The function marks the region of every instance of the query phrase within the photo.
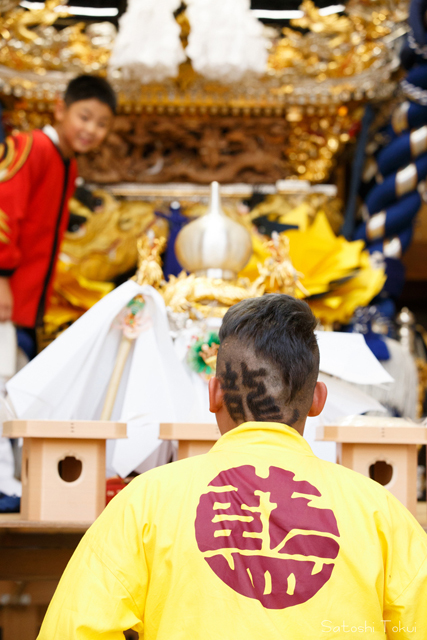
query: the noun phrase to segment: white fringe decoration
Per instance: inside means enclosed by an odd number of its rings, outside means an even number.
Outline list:
[[[241,80],[248,73],[264,74],[268,55],[267,47],[269,43],[263,34],[263,26],[250,11],[250,0],[187,0],[187,13],[191,27],[188,46],[186,52],[192,61],[193,68],[204,77],[230,83]]]
[[[180,0],[129,0],[127,12],[119,20],[119,30],[114,45],[109,64],[110,75],[114,75],[115,70],[120,69],[125,79],[137,79],[143,84],[162,81],[169,77],[177,77],[179,64],[186,59],[180,40],[180,28],[173,15],[173,11],[180,7]]]

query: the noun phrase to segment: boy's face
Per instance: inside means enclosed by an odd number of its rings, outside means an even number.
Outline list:
[[[109,106],[95,98],[75,102],[68,106],[62,101],[57,103],[55,111],[55,121],[60,125],[62,137],[67,146],[75,153],[87,153],[97,147],[102,143],[110,129],[114,116]]]

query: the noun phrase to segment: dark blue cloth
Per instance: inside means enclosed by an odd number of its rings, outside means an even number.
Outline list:
[[[374,118],[374,112],[372,107],[368,104],[365,109],[365,113],[362,119],[361,130],[358,140],[352,166],[348,198],[345,211],[343,224],[341,232],[348,241],[352,238],[354,232],[357,201],[357,197],[361,182],[366,153],[366,147],[369,136],[370,127]]]
[[[427,106],[411,102],[407,113],[408,129],[416,129],[422,126],[427,123]],[[393,129],[391,123],[385,131],[391,140],[396,138],[397,136]]]
[[[398,235],[401,243],[402,255],[407,249],[412,239],[413,231],[413,227],[412,226],[405,228],[405,230]],[[383,241],[379,241],[372,244],[367,247],[370,253],[378,252],[382,253],[384,252],[383,247]]]
[[[373,332],[372,327],[372,320],[376,318],[380,315],[378,307],[371,306],[368,308],[359,308],[356,312],[352,319],[351,324],[344,325],[341,330],[346,333],[362,333],[366,343],[378,360],[387,360],[391,357],[388,348],[382,335]]]
[[[18,513],[20,510],[20,498],[16,496],[9,496],[0,492],[0,513]]]
[[[425,18],[427,10],[427,0],[412,0],[410,4],[408,22],[411,29],[411,35],[417,45],[422,48],[427,44],[427,35],[425,25]],[[400,53],[401,62],[405,69],[409,69],[416,64],[421,64],[426,62],[424,57],[415,52],[413,43],[409,44],[407,37]]]
[[[377,157],[377,162],[378,168],[382,176],[386,176],[391,173],[395,172],[409,164],[412,160],[410,145],[410,133],[403,133],[403,134],[391,142],[388,146],[381,150]]]
[[[163,261],[163,271],[166,278],[170,275],[178,276],[183,270],[183,269],[176,256],[175,251],[175,244],[177,236],[180,231],[191,219],[183,215],[181,211],[181,208],[178,202],[172,202],[170,206],[170,212],[168,216],[160,212],[156,212],[156,215],[168,221],[169,229],[169,236],[166,250]]]
[[[385,258],[385,267],[386,281],[383,290],[385,292],[395,299],[399,298],[402,293],[405,282],[405,267],[399,259],[391,258]]]
[[[409,71],[405,78],[407,82],[418,87],[422,89],[427,89],[427,64],[423,64],[415,67]]]
[[[371,304],[376,307],[379,315],[386,318],[391,320],[395,317],[396,311],[396,305],[394,301],[390,297],[386,297],[386,293],[382,292],[372,300]],[[394,262],[397,262],[403,268],[400,262],[395,260]],[[387,261],[392,259],[386,259]]]
[[[398,198],[396,194],[396,172],[386,177],[382,183],[377,185],[368,195],[366,199],[366,205],[370,215],[377,213],[394,203]],[[423,180],[427,175],[427,152],[414,161],[417,171],[418,181]]]
[[[253,223],[258,229],[262,234],[267,235],[271,237],[273,232],[282,233],[288,230],[293,229],[299,229],[298,225],[283,224],[274,220],[270,220],[268,216],[261,216],[252,220]]]
[[[368,334],[364,335],[365,341],[367,345],[378,360],[386,361],[390,359],[390,354],[386,343],[383,337],[371,331]]]
[[[409,70],[418,62],[422,61],[422,57],[417,55],[415,51],[409,46],[407,36],[400,52],[400,58],[401,64],[405,70]]]
[[[409,226],[411,226],[414,219],[420,209],[422,204],[420,193],[416,190],[406,195],[386,209],[386,213],[385,230],[383,238],[389,238],[402,232]],[[355,240],[363,239],[368,245],[371,241],[367,239],[366,232],[366,223],[364,222],[358,226],[354,235]]]
[[[35,330],[21,327],[17,327],[17,340],[18,346],[27,356],[30,361],[37,355],[36,343]]]
[[[366,199],[365,204],[370,215],[374,215],[393,203],[396,198],[395,185],[396,177],[396,173],[393,173],[385,178],[381,184],[377,184],[368,195]]]
[[[427,4],[426,0],[411,0],[409,11],[408,21],[413,33],[413,35],[417,43],[422,46],[425,42],[426,38],[426,30],[424,24],[425,16],[427,9]]]

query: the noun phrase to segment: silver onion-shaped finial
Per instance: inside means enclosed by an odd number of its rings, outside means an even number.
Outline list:
[[[212,182],[208,212],[203,216],[185,226],[178,234],[175,245],[175,252],[178,260],[185,270],[196,274],[215,278],[232,279],[242,270],[249,260],[252,253],[252,243],[250,234],[244,227],[227,216],[222,209],[220,195],[220,186],[218,182]]]

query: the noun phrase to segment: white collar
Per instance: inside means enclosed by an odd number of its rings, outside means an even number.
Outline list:
[[[44,126],[42,130],[58,148],[59,145],[59,136],[56,130],[52,125],[48,124]]]

